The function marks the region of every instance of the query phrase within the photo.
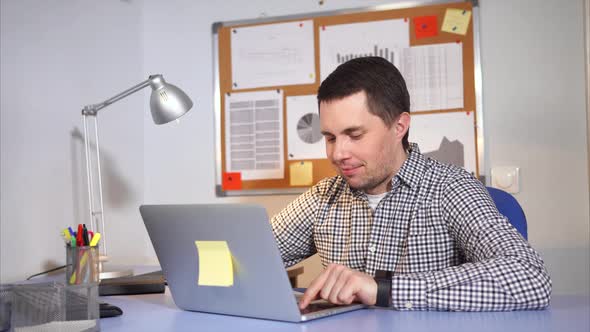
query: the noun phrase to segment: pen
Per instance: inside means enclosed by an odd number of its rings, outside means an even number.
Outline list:
[[[62,231],[62,237],[64,240],[66,244],[66,245],[70,245],[70,240],[71,236],[67,228]]]
[[[78,276],[77,277],[76,283],[79,284],[83,282],[86,278],[87,275],[86,270],[87,270],[86,265],[88,258],[88,253],[87,249],[81,249],[84,251],[81,258],[79,262]]]
[[[69,282],[71,284],[75,284],[76,282],[76,271],[74,270],[75,271],[71,274]]]
[[[75,236],[75,232],[73,230],[70,226],[68,226],[68,230],[71,236]]]
[[[79,224],[78,227],[77,233],[77,237],[76,242],[77,246],[83,246],[83,228],[82,224]]]
[[[97,245],[99,240],[100,240],[101,236],[101,234],[97,232],[98,233],[94,233],[94,237],[93,235],[92,239],[90,243],[90,246],[93,247]]]
[[[83,238],[84,246],[88,246],[90,241],[89,240],[88,235],[88,231],[84,223],[83,228]]]

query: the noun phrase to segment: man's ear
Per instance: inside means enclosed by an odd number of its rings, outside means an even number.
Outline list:
[[[402,139],[408,131],[409,129],[411,120],[410,115],[408,112],[403,112],[403,113],[399,115],[394,124],[395,126],[395,132],[396,138],[400,140],[401,141]]]

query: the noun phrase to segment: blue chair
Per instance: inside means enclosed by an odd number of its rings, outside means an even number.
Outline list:
[[[490,187],[486,187],[489,193],[500,213],[506,217],[509,221],[521,234],[525,239],[528,239],[526,217],[523,210],[517,200],[510,194],[502,190],[495,188]]]

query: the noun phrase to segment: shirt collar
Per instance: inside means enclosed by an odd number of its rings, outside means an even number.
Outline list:
[[[415,143],[410,143],[408,158],[405,160],[397,174],[392,180],[395,184],[395,179],[397,178],[403,183],[410,187],[411,189],[415,189],[420,183],[424,174],[424,171],[426,167],[426,161],[425,157],[421,154],[418,145]]]

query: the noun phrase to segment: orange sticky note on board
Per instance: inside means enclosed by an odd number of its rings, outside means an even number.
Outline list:
[[[414,24],[415,35],[417,39],[429,37],[433,37],[438,35],[437,16],[422,16],[420,17],[413,18]]]
[[[199,272],[197,281],[199,286],[213,286],[228,287],[233,285],[233,265],[230,251],[226,241],[195,241],[198,254],[198,266]]]
[[[222,189],[225,190],[240,190],[242,189],[242,185],[241,174],[240,172],[224,172],[222,178]]]

